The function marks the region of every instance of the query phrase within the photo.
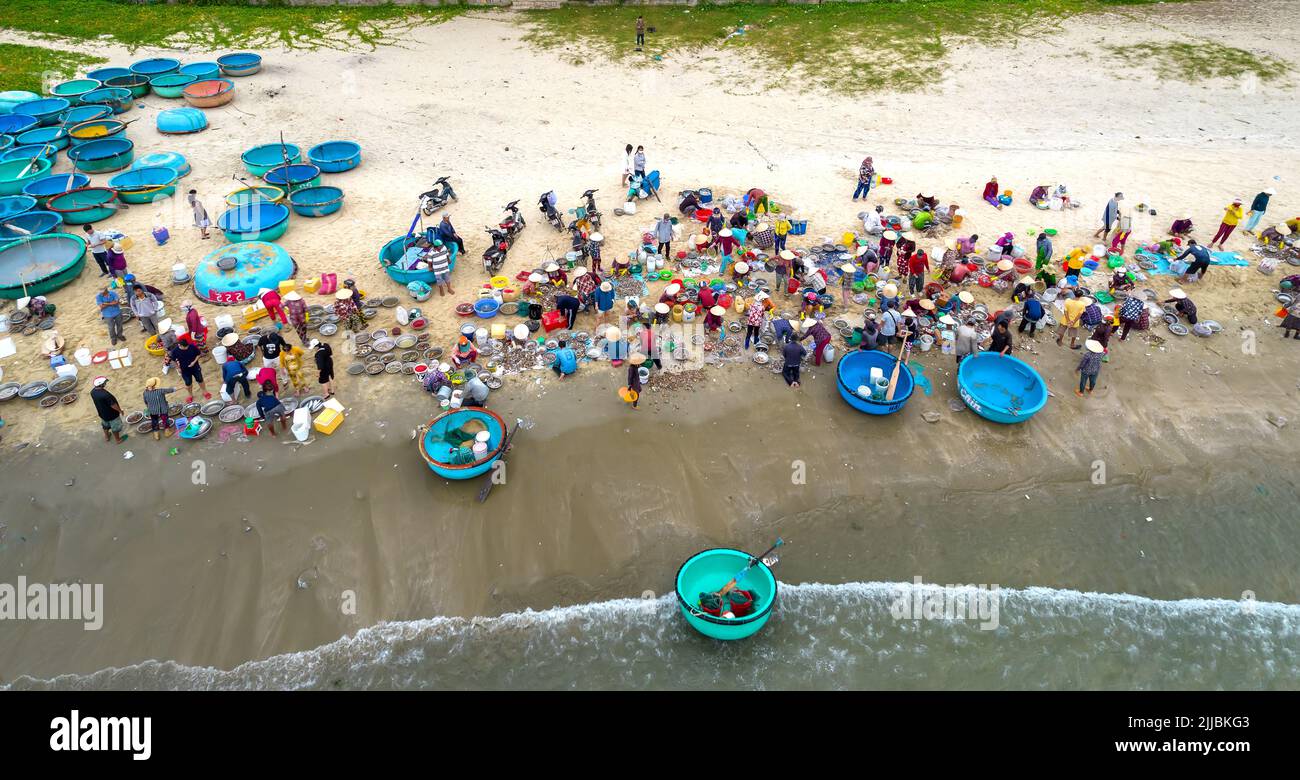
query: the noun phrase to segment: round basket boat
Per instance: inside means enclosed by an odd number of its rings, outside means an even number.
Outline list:
[[[296,190],[289,195],[289,203],[295,213],[307,217],[321,217],[336,213],[343,207],[344,193],[341,188],[330,186],[315,186]]]
[[[178,71],[181,65],[178,60],[170,58],[150,58],[133,63],[130,67],[131,73],[144,76],[150,78]]]
[[[165,110],[159,113],[156,119],[157,130],[164,134],[189,134],[201,131],[207,128],[208,122],[205,114],[202,110],[191,107],[185,107]]]
[[[178,176],[173,169],[165,167],[143,167],[118,174],[109,179],[108,186],[116,190],[120,200],[128,204],[137,205],[150,203],[176,194]]]
[[[288,252],[278,245],[259,241],[248,241],[224,246],[212,251],[197,264],[193,276],[194,292],[206,301],[224,305],[244,303],[255,298],[261,289],[277,289],[280,283],[295,276],[295,264]]]
[[[181,73],[170,73],[152,78],[149,83],[154,93],[161,97],[170,99],[181,98],[184,88],[199,80],[197,76]]]
[[[400,262],[404,254],[407,236],[403,235],[390,240],[381,247],[378,254],[380,264],[391,279],[404,286],[416,281],[423,282],[427,284],[435,284],[434,272],[426,269],[418,270],[402,270]],[[452,245],[453,252],[450,259],[448,273],[454,271],[457,259],[454,246]],[[473,308],[465,304],[469,310],[463,316],[473,315]]]
[[[193,76],[195,80],[205,80],[218,78],[222,75],[220,67],[217,62],[209,62],[205,61],[182,65],[179,69],[179,74]]]
[[[301,162],[301,151],[298,145],[274,143],[251,147],[241,155],[241,160],[249,173],[260,178],[264,176],[271,169],[281,165]]]
[[[240,77],[256,74],[262,68],[262,57],[254,53],[246,52],[238,52],[219,56],[217,61],[222,73],[227,76]]]
[[[176,171],[178,177],[183,178],[189,175],[192,169],[184,155],[176,152],[158,152],[144,155],[135,161],[131,168],[135,169],[147,167],[168,167]]]
[[[1043,408],[1048,398],[1045,382],[1032,366],[1016,358],[983,351],[963,359],[958,371],[958,388],[962,399],[970,409],[986,419],[1005,424],[1024,422]]]
[[[708,637],[721,640],[736,640],[752,636],[768,622],[776,602],[777,582],[771,570],[762,561],[755,564],[737,587],[753,594],[753,610],[742,617],[728,618],[712,615],[701,608],[700,595],[716,593],[722,589],[753,560],[751,555],[742,551],[728,548],[714,548],[701,551],[685,561],[678,570],[675,583],[675,591],[681,612],[691,627]]]
[[[28,194],[20,194],[0,197],[0,219],[7,219],[36,209],[40,204],[36,198]]]
[[[52,161],[42,158],[37,158],[33,160],[16,160],[4,162],[0,162],[0,196],[19,195],[27,184],[46,175],[52,166]]]
[[[70,146],[74,148],[89,143],[121,136],[125,133],[127,124],[120,120],[109,118],[91,119],[72,126],[67,130],[70,140]]]
[[[46,97],[20,103],[14,107],[13,113],[31,116],[37,119],[40,125],[52,125],[57,123],[60,114],[72,106],[70,101],[62,97]]]
[[[357,143],[350,141],[329,141],[317,145],[311,148],[308,153],[308,161],[317,166],[322,172],[335,173],[351,170],[359,165],[361,161],[361,146]]]
[[[317,166],[308,164],[292,164],[287,166],[281,165],[269,169],[263,178],[266,183],[284,188],[291,194],[294,190],[317,186],[320,182],[320,170]]]
[[[61,233],[53,233],[10,244],[0,249],[0,298],[15,299],[27,296],[43,295],[59,289],[76,278],[84,266],[87,244],[80,236]]]
[[[4,134],[15,135],[39,126],[39,120],[35,117],[24,114],[11,113],[11,114],[0,115],[0,133]]]
[[[97,104],[109,106],[115,114],[124,113],[134,105],[134,96],[129,89],[113,87],[103,87],[80,96],[82,105]]]
[[[226,79],[209,79],[191,83],[183,88],[182,95],[189,104],[198,108],[212,108],[227,104],[233,100],[235,87],[234,83]]]
[[[905,365],[899,368],[897,382],[892,400],[883,400],[888,391],[881,390],[877,399],[874,393],[859,395],[859,388],[872,386],[871,373],[873,368],[878,368],[887,382],[892,375],[895,367],[899,362],[897,358],[885,352],[874,350],[857,350],[844,355],[836,365],[837,386],[842,399],[856,410],[869,414],[885,415],[897,412],[906,404],[914,390],[914,382],[910,368]]]
[[[96,79],[82,78],[62,82],[55,85],[48,90],[50,95],[68,100],[70,104],[75,105],[79,103],[81,96],[103,86],[103,82]]]
[[[78,105],[64,111],[60,116],[59,123],[69,129],[76,125],[94,120],[112,117],[112,108],[104,105]]]
[[[15,138],[16,146],[33,145],[47,147],[54,151],[50,154],[41,156],[53,156],[57,151],[68,147],[70,143],[70,138],[65,127],[61,126],[50,126],[37,128],[24,132]]]
[[[418,441],[420,454],[425,463],[436,474],[450,480],[466,480],[486,473],[502,455],[507,434],[506,423],[500,416],[488,409],[463,407],[444,412],[430,421],[426,432]],[[453,433],[472,421],[481,424],[489,433],[486,452],[474,459],[473,454],[460,455],[466,448],[461,448]]]
[[[257,185],[259,186],[243,187],[232,192],[225,197],[225,202],[232,207],[244,206],[256,202],[266,202],[281,203],[285,197],[285,190],[267,185]]]
[[[85,187],[51,197],[47,203],[47,209],[62,216],[65,224],[72,225],[86,224],[101,221],[115,215],[118,194],[114,189],[103,187]]]
[[[0,154],[0,161],[43,159],[50,161],[52,165],[58,153],[58,149],[52,146],[42,145],[24,145],[11,148]]]
[[[273,241],[281,237],[287,229],[289,222],[290,210],[282,204],[263,201],[259,201],[229,210],[220,215],[217,222],[228,240],[233,243],[249,241]]]
[[[15,145],[15,140],[13,136],[7,135],[0,135],[0,152],[7,150]]]
[[[130,91],[133,97],[137,99],[146,96],[150,90],[151,76],[137,73],[111,78],[105,82],[105,87],[126,89]]]
[[[127,138],[106,138],[70,147],[67,153],[76,168],[85,173],[104,173],[117,171],[129,167],[134,158],[134,142]]]
[[[6,245],[12,242],[56,232],[60,229],[63,223],[63,217],[59,214],[47,211],[32,211],[7,218],[0,222],[0,246]]]
[[[133,72],[128,67],[114,66],[109,66],[90,71],[85,74],[85,78],[99,81],[101,83],[111,78],[125,75],[129,75]]]
[[[90,186],[90,177],[84,174],[76,173],[47,175],[29,183],[23,188],[23,194],[34,198],[39,206],[44,207],[51,197],[76,189],[80,189]]]

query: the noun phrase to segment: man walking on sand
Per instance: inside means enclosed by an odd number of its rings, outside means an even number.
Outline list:
[[[639,51],[643,50],[645,39],[645,22],[643,16],[638,16],[636,19],[635,29],[636,33],[636,50]]]
[[[1112,198],[1107,203],[1103,213],[1103,226],[1093,235],[1104,240],[1109,234],[1113,224],[1116,222],[1119,216],[1119,201],[1124,199],[1123,192],[1116,192]]]
[[[197,196],[197,190],[192,189],[188,192],[187,199],[192,209],[194,224],[201,232],[201,238],[205,240],[211,238],[208,231],[211,225],[211,222],[205,208]]]
[[[118,444],[129,437],[122,433],[124,426],[123,414],[118,401],[105,387],[108,379],[102,375],[93,379],[93,388],[90,395],[100,421],[106,442],[115,439]]]

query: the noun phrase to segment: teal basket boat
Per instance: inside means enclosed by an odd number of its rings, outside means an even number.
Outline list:
[[[243,77],[257,73],[262,68],[262,57],[254,53],[246,52],[237,52],[218,57],[217,62],[224,75],[234,77]]]
[[[114,87],[105,87],[87,93],[80,98],[83,105],[96,104],[106,105],[113,109],[114,114],[120,114],[130,110],[134,104],[134,96],[130,89]]]
[[[283,188],[290,193],[296,190],[320,185],[320,170],[317,166],[308,164],[292,164],[287,166],[281,165],[269,169],[262,178],[267,184]]]
[[[171,99],[181,98],[185,87],[199,80],[198,78],[192,75],[181,73],[170,73],[152,78],[149,83],[154,93],[161,97]]]
[[[100,119],[110,118],[113,114],[111,107],[100,105],[79,105],[68,109],[60,115],[59,123],[68,129],[82,123]]]
[[[342,207],[344,199],[344,193],[342,189],[334,186],[319,186],[296,190],[289,195],[289,202],[291,207],[296,214],[306,217],[321,217],[333,214],[339,211]]]
[[[286,232],[289,223],[290,209],[282,204],[263,201],[259,201],[226,211],[216,221],[230,242],[260,241],[269,242],[277,240]]]
[[[151,76],[133,73],[128,75],[111,78],[105,82],[105,87],[127,89],[136,100],[148,95],[150,91]]]
[[[192,134],[206,129],[208,125],[206,115],[202,110],[191,107],[184,107],[160,111],[156,118],[156,127],[160,133],[172,135],[181,134]]]
[[[701,608],[700,595],[719,592],[743,569],[754,559],[751,555],[742,551],[728,548],[715,548],[701,551],[685,561],[678,570],[675,588],[681,612],[690,625],[705,636],[721,640],[734,640],[746,638],[754,634],[766,624],[776,603],[777,582],[771,570],[763,562],[755,563],[737,587],[752,593],[754,597],[752,611],[742,617],[726,618],[712,615]]]
[[[48,146],[56,152],[69,146],[70,140],[67,130],[61,126],[51,126],[49,127],[42,127],[27,131],[19,135],[16,139],[17,145],[27,145]],[[54,157],[53,153],[44,156]]]
[[[69,101],[74,106],[80,102],[80,97],[86,93],[102,87],[103,83],[96,79],[84,78],[75,79],[59,83],[50,88],[49,93],[52,96],[63,98]]]
[[[120,136],[124,137],[127,126],[125,122],[111,118],[91,119],[72,126],[67,130],[71,141],[70,146],[74,148],[86,144]]]
[[[51,197],[74,190],[90,186],[91,181],[89,177],[84,174],[76,173],[47,175],[29,183],[23,188],[23,195],[32,197],[40,207],[44,208]]]
[[[114,137],[72,146],[67,153],[77,170],[93,174],[119,171],[130,166],[134,158],[134,142],[127,138]]]
[[[181,66],[180,61],[172,58],[150,58],[135,63],[130,66],[130,72],[150,78],[178,71]]]
[[[281,203],[285,197],[285,190],[267,185],[256,186],[240,188],[232,192],[225,197],[225,201],[230,207],[235,208],[257,202],[264,202]]]
[[[176,152],[157,152],[143,155],[132,164],[132,169],[136,169],[148,167],[165,167],[172,168],[181,179],[192,173],[192,168],[184,155]]]
[[[0,220],[16,216],[34,210],[40,205],[35,197],[24,194],[0,197]]]
[[[26,239],[59,231],[63,223],[62,217],[58,214],[47,211],[32,211],[20,215],[0,220],[0,246],[7,245],[15,241]]]
[[[89,71],[85,74],[85,78],[104,82],[111,78],[132,74],[131,68],[116,66],[110,66]]]
[[[360,164],[362,152],[361,147],[358,143],[350,141],[329,141],[312,147],[308,153],[308,161],[326,173],[339,173],[355,168]]]
[[[143,167],[118,174],[109,180],[108,185],[117,191],[120,200],[128,204],[137,205],[152,203],[160,199],[169,197],[175,194],[177,187],[178,175],[173,169],[166,167]]]
[[[0,161],[13,161],[20,160],[29,161],[33,159],[43,159],[49,161],[52,166],[58,153],[57,147],[50,145],[39,144],[35,145],[16,146],[0,154]]]
[[[504,419],[489,409],[464,407],[445,411],[430,421],[427,430],[419,440],[419,448],[422,459],[435,474],[450,480],[464,480],[479,476],[487,472],[504,453],[507,436],[507,425]],[[485,428],[489,435],[484,451],[477,454],[458,445],[465,425],[473,421],[477,422],[469,428]]]
[[[58,124],[60,114],[70,108],[73,104],[68,100],[61,97],[46,97],[18,104],[14,108],[14,113],[23,114],[35,117],[42,126]]]
[[[39,126],[39,120],[35,117],[29,115],[17,113],[0,115],[0,133],[12,135],[16,135]]]
[[[117,211],[118,194],[114,189],[103,187],[86,187],[51,197],[46,205],[47,210],[60,214],[65,224],[74,225],[87,224],[102,221],[114,215]]]
[[[48,159],[38,158],[33,160],[13,160],[0,163],[0,196],[19,195],[25,186],[34,180],[42,178],[47,175],[53,163]]]
[[[260,178],[265,176],[271,169],[278,166],[302,162],[301,150],[297,145],[289,144],[272,143],[251,147],[241,155],[241,160],[249,173]]]
[[[429,270],[405,270],[400,267],[400,263],[405,251],[405,243],[409,236],[402,235],[395,238],[384,244],[378,254],[380,265],[391,279],[404,286],[417,281],[427,284],[434,284],[435,280],[433,272]],[[450,260],[448,273],[454,271],[457,259],[456,248],[453,244],[451,248],[452,254]]]
[[[221,69],[218,63],[214,62],[197,62],[183,65],[179,70],[179,74],[194,76],[194,80],[209,80],[221,77]]]
[[[76,278],[84,267],[87,244],[82,237],[63,233],[50,233],[10,244],[0,249],[0,298],[17,299],[27,296],[45,295],[62,287]]]

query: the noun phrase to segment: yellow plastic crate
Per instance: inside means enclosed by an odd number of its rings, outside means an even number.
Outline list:
[[[320,286],[320,278],[311,278],[304,281],[304,290],[309,293],[316,293]]]
[[[287,279],[280,282],[278,286],[278,292],[283,295],[296,290],[297,284],[295,280],[291,279]]]
[[[344,414],[332,408],[324,408],[316,417],[313,422],[313,427],[318,431],[326,435],[330,435],[341,425],[344,420]]]

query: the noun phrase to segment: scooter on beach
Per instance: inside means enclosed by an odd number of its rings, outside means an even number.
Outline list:
[[[512,244],[517,236],[526,227],[526,223],[518,207],[518,199],[507,204],[504,208],[507,217],[499,223],[499,227],[506,235],[508,241]]]
[[[562,214],[556,209],[554,204],[556,197],[554,191],[550,191],[539,197],[539,209],[545,216],[549,224],[559,232],[565,231],[565,226]]]
[[[580,196],[586,199],[586,205],[574,211],[579,220],[585,219],[590,226],[591,231],[595,231],[599,229],[601,221],[601,214],[597,208],[594,199],[594,193],[599,190],[593,189],[589,189]]]
[[[441,177],[434,183],[434,188],[420,195],[420,207],[423,214],[429,216],[449,202],[458,200],[457,196],[449,182],[449,177]]]
[[[511,245],[510,238],[506,232],[499,228],[486,227],[485,231],[490,235],[492,242],[483,254],[484,269],[488,276],[495,276],[504,264]]]

